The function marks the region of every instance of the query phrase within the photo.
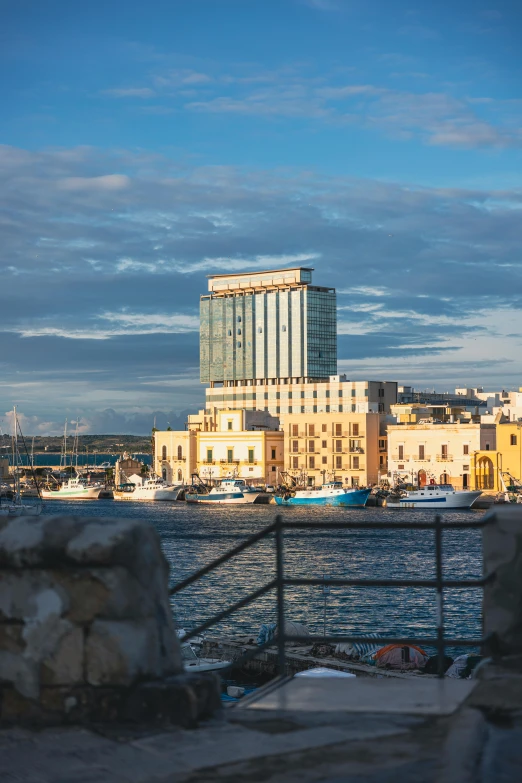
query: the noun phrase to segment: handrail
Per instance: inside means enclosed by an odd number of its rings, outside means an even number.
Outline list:
[[[372,637],[354,635],[314,636],[305,637],[308,643],[342,642],[357,643],[404,644],[416,644],[431,645],[437,648],[438,676],[443,678],[445,647],[450,646],[461,646],[472,647],[484,643],[486,639],[449,639],[444,637],[443,590],[447,588],[461,588],[465,589],[482,587],[495,579],[495,574],[491,573],[479,579],[444,579],[442,572],[442,530],[479,529],[490,523],[487,519],[476,520],[471,522],[457,521],[442,522],[440,516],[436,516],[434,522],[398,521],[378,522],[374,521],[360,522],[350,520],[319,522],[284,521],[278,514],[274,522],[248,538],[171,588],[168,594],[175,595],[245,550],[274,534],[276,549],[276,577],[270,581],[204,622],[184,636],[184,641],[188,641],[258,598],[276,588],[278,629],[284,629],[276,637],[241,656],[233,665],[238,665],[252,659],[267,648],[277,646],[278,669],[280,677],[284,676],[286,667],[285,646],[287,642],[302,642],[304,638],[284,634],[285,623],[284,592],[286,587],[324,585],[324,579],[299,578],[284,578],[284,530],[352,530],[381,530],[406,529],[435,531],[435,579],[380,579],[334,578],[328,580],[328,586],[373,587],[411,587],[437,590],[436,638]],[[202,538],[206,536],[182,535],[179,538]],[[236,534],[222,534],[221,538],[237,538]]]

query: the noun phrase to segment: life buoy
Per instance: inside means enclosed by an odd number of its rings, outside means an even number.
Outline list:
[[[435,480],[434,479],[430,479],[430,485],[434,485],[435,484]]]

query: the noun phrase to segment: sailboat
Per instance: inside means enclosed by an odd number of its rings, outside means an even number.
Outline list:
[[[38,496],[38,502],[34,503],[28,503],[22,500],[20,489],[21,458],[20,457],[18,436],[20,434],[22,441],[25,447],[25,440],[22,434],[16,411],[16,406],[13,407],[13,428],[12,457],[14,476],[14,489],[11,497],[7,498],[0,496],[0,516],[36,516],[41,513],[43,506],[39,487],[37,481],[35,480]]]
[[[73,469],[73,460],[76,453],[76,465],[74,468],[75,476],[72,475],[66,480],[59,482],[56,478],[52,477],[55,482],[55,486],[46,489],[42,489],[41,493],[43,498],[47,500],[95,499],[98,499],[100,493],[104,487],[103,483],[90,484],[79,474],[77,462],[78,442],[78,431],[79,421],[77,418],[76,425],[76,431],[73,443],[70,468]],[[67,467],[67,421],[66,419],[64,430],[63,450],[60,465],[60,472]]]

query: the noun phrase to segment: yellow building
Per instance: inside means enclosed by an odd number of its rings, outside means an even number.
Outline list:
[[[518,481],[522,481],[522,422],[518,421],[516,422],[501,422],[497,424],[497,449],[501,456],[501,463],[502,471],[508,473]]]
[[[170,482],[190,483],[192,474],[197,473],[203,481],[211,482],[234,475],[253,483],[274,484],[284,463],[284,433],[269,427],[277,425],[277,421],[265,412],[250,412],[242,409],[221,411],[213,409],[189,416],[187,431],[156,431],[155,436],[155,471]]]
[[[388,425],[388,468],[392,482],[398,478],[423,485],[433,480],[437,483],[450,483],[457,489],[475,488],[479,480],[476,477],[478,471],[482,485],[478,488],[495,489],[495,478],[489,464],[494,465],[496,446],[496,424],[464,423],[429,423]]]
[[[284,416],[285,460],[285,470],[295,476],[303,476],[309,486],[319,486],[326,480],[333,478],[353,487],[377,483],[381,475],[386,475],[386,436],[380,432],[382,416],[377,413],[318,413],[313,415],[293,414]]]

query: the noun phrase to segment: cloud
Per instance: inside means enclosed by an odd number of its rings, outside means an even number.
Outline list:
[[[130,87],[128,88],[115,88],[103,90],[101,94],[121,98],[135,97],[147,99],[155,96],[155,92],[153,89],[146,87]]]
[[[56,180],[56,186],[60,189],[68,191],[107,191],[122,190],[130,186],[130,180],[128,176],[117,174],[109,174],[104,176],[92,177],[69,177]]]

